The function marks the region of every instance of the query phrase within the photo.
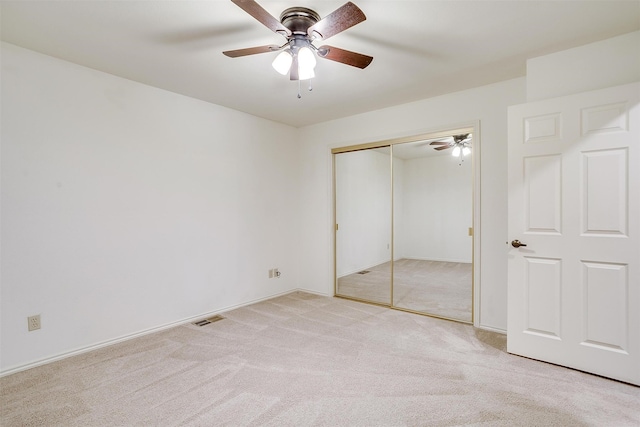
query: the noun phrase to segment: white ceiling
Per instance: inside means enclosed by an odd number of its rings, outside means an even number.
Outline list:
[[[372,64],[364,70],[326,60],[319,60],[311,93],[303,81],[302,99],[297,98],[298,85],[275,72],[270,65],[276,54],[269,53],[233,59],[222,55],[222,51],[271,44],[283,44],[285,39],[269,30],[229,0],[193,1],[141,1],[49,0],[45,1],[1,1],[2,40],[20,46],[129,79],[298,127],[365,112],[525,75],[526,59],[600,40],[640,29],[640,0],[582,1],[578,0],[550,1],[511,0],[505,1],[430,1],[353,0],[366,14],[367,20],[328,40],[326,44],[374,56]],[[289,6],[304,6],[315,10],[325,17],[347,1],[311,0],[270,1],[259,0],[260,4],[276,18]]]

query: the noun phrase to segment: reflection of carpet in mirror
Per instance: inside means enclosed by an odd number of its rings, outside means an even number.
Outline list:
[[[394,305],[399,307],[444,317],[466,321],[471,321],[472,291],[472,263],[462,263],[418,260],[412,259],[399,259],[394,264]],[[356,273],[338,278],[337,294],[377,302],[388,304],[390,300],[390,262],[366,269],[370,272],[364,275]]]

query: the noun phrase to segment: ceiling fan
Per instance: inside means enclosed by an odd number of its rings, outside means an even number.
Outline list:
[[[321,19],[318,13],[310,9],[302,7],[294,7],[283,10],[279,21],[253,0],[230,0],[275,33],[283,35],[288,41],[281,46],[268,45],[228,51],[222,53],[233,58],[256,54],[272,52],[280,52],[272,64],[277,71],[284,75],[289,74],[291,80],[306,80],[315,77],[314,69],[316,64],[316,56],[363,69],[371,63],[373,57],[327,45],[317,47],[312,44],[316,40],[325,40],[365,20],[366,16],[355,4],[348,2],[327,16]]]
[[[454,135],[444,140],[433,141],[428,145],[438,146],[433,148],[438,151],[445,150],[451,148],[453,148],[452,156],[456,157],[464,155],[465,156],[471,152],[470,147],[472,138],[472,134],[461,134],[459,135]]]

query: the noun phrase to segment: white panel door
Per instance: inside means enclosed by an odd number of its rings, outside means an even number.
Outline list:
[[[509,109],[509,204],[508,317],[508,352],[557,364],[640,385],[640,83],[515,106]],[[513,247],[515,240],[527,246]]]

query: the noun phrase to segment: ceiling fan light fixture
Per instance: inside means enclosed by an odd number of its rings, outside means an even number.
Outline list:
[[[315,73],[313,69],[304,69],[301,65],[299,68],[299,80],[307,80],[311,79],[315,77]]]
[[[302,67],[314,69],[317,63],[316,57],[311,48],[305,46],[299,49],[298,54],[300,65]]]
[[[301,47],[298,51],[297,56],[298,54],[299,80],[307,80],[311,78],[315,77],[314,69],[317,63],[315,55],[312,50],[308,47]]]
[[[373,57],[350,51],[329,46],[314,47],[313,41],[317,39],[325,40],[350,28],[366,20],[365,14],[356,5],[349,1],[342,6],[323,18],[317,12],[304,7],[291,7],[282,12],[279,21],[254,0],[230,0],[235,4],[272,31],[283,36],[287,39],[287,43],[281,46],[269,45],[226,51],[222,53],[229,57],[234,58],[263,53],[281,51],[271,64],[278,73],[285,75],[289,74],[289,79],[297,82],[300,90],[300,80],[308,80],[315,77],[316,53],[322,58],[362,69],[366,68],[372,61]],[[298,99],[301,96],[298,90]]]
[[[453,149],[452,151],[452,155],[453,157],[457,157],[460,156],[461,150],[460,146],[456,145]]]
[[[462,154],[465,156],[469,155],[471,153],[471,149],[469,147],[465,146],[462,149]]]
[[[272,67],[279,73],[283,75],[287,75],[290,69],[293,59],[292,55],[289,50],[284,50],[278,54],[272,63]]]

